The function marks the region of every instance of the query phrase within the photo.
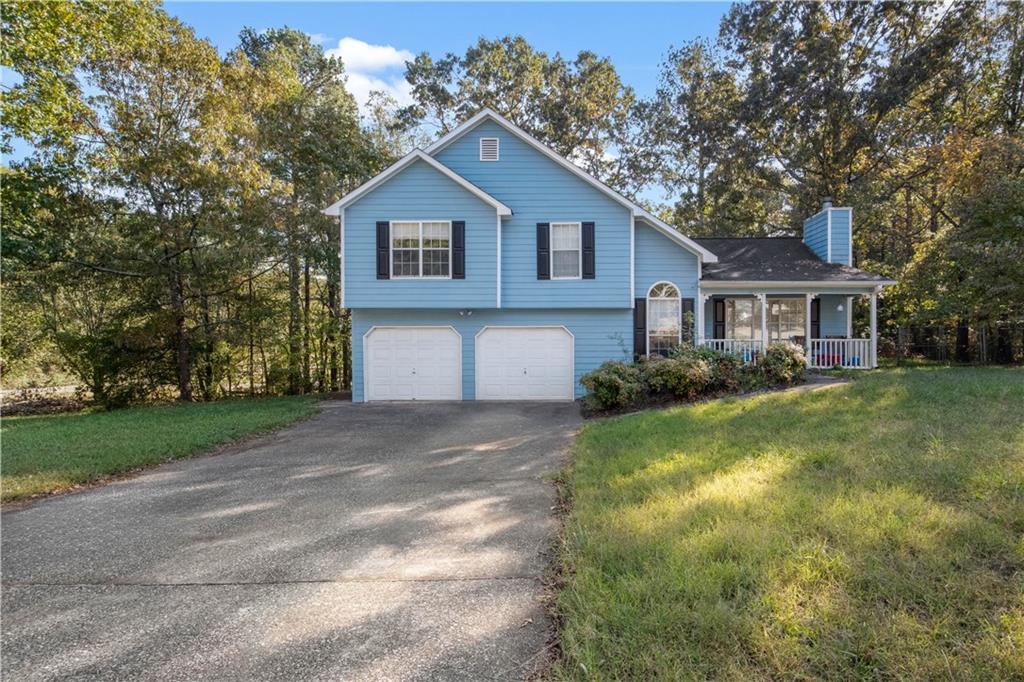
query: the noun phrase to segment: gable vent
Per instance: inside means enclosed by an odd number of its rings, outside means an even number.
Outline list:
[[[499,161],[499,138],[491,137],[485,137],[479,139],[479,157],[480,161]]]

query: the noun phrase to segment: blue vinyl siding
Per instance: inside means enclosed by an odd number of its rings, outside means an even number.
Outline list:
[[[423,308],[483,307],[494,308],[497,304],[497,211],[425,163],[417,161],[345,209],[345,303],[347,307],[408,308],[411,303]],[[464,220],[466,224],[465,279],[400,279],[380,280],[376,279],[376,222],[383,220]]]
[[[847,207],[835,207],[823,210],[804,221],[803,241],[824,261],[852,265],[851,244],[850,240],[851,234],[852,209]],[[831,215],[831,246],[828,238],[829,224],[829,215]]]
[[[635,297],[646,297],[649,287],[660,281],[670,281],[678,287],[683,298],[697,298],[698,262],[697,256],[654,228],[638,221],[636,225],[634,249],[635,253]]]
[[[828,257],[827,252],[828,247],[827,241],[828,214],[827,210],[823,210],[804,221],[803,240],[819,258],[827,261]]]
[[[832,336],[847,337],[847,303],[846,296],[832,295],[821,295],[820,300],[820,328],[821,338]],[[842,311],[836,310],[839,305],[843,307]]]
[[[629,306],[629,238],[631,217],[629,209],[565,169],[494,122],[485,121],[436,154],[437,160],[513,209],[514,215],[504,220],[502,228],[502,306],[521,308],[609,308]],[[538,280],[536,274],[536,223],[561,221],[595,222],[596,278],[591,280]],[[479,162],[479,141],[480,137],[498,137],[500,141],[500,160],[496,162]]]
[[[476,310],[471,317],[460,316],[458,310],[395,310],[360,309],[352,311],[353,401],[360,402],[364,400],[363,371],[363,336],[374,326],[452,326],[462,336],[463,400],[473,400],[475,396],[475,336],[485,326],[564,325],[574,335],[575,369],[575,394],[580,398],[585,392],[578,382],[581,375],[609,359],[628,360],[632,353],[632,311],[628,309],[583,311],[573,310]]]
[[[851,248],[850,240],[851,234],[850,228],[852,217],[852,208],[832,208],[832,231],[831,262],[852,265]]]

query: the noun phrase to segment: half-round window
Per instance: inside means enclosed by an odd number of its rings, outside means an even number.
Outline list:
[[[648,354],[659,354],[665,356],[674,348],[681,343],[682,319],[680,294],[678,288],[670,282],[658,282],[652,286],[648,292],[647,305]]]

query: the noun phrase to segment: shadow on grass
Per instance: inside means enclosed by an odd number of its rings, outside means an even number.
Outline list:
[[[562,677],[586,677],[585,671],[599,670],[611,678],[799,677],[1004,678],[1024,675],[1024,613],[1020,602],[1024,557],[1019,543],[1024,497],[1024,370],[937,369],[883,372],[828,391],[771,395],[643,414],[588,427],[579,439],[571,479],[574,507],[567,527],[565,560],[572,574],[558,604],[564,619]]]

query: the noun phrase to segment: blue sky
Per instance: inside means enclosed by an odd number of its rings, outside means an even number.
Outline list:
[[[323,46],[346,58],[350,88],[360,100],[368,88],[386,88],[400,97],[403,93],[402,62],[422,50],[438,57],[448,52],[462,53],[482,35],[489,38],[521,33],[536,49],[572,57],[584,48],[611,59],[622,79],[643,96],[651,94],[656,86],[658,65],[668,48],[699,36],[714,39],[728,3],[399,3],[264,3],[167,2],[166,9],[194,28],[198,35],[209,39],[223,52],[232,48],[242,27],[262,29],[287,25],[315,36]]]
[[[409,93],[404,80],[404,61],[425,50],[437,58],[450,51],[460,55],[481,36],[494,38],[509,34],[521,34],[537,49],[571,58],[585,49],[610,58],[622,79],[644,97],[655,92],[659,64],[669,48],[699,36],[715,40],[722,15],[728,10],[728,3],[417,3],[267,2],[166,2],[164,7],[225,53],[237,45],[239,32],[247,26],[259,30],[290,25],[311,35],[326,49],[345,60],[349,87],[361,105],[370,90],[387,90],[405,104]],[[31,149],[17,140],[11,159],[24,158]],[[12,74],[4,73],[2,82],[11,83]]]

